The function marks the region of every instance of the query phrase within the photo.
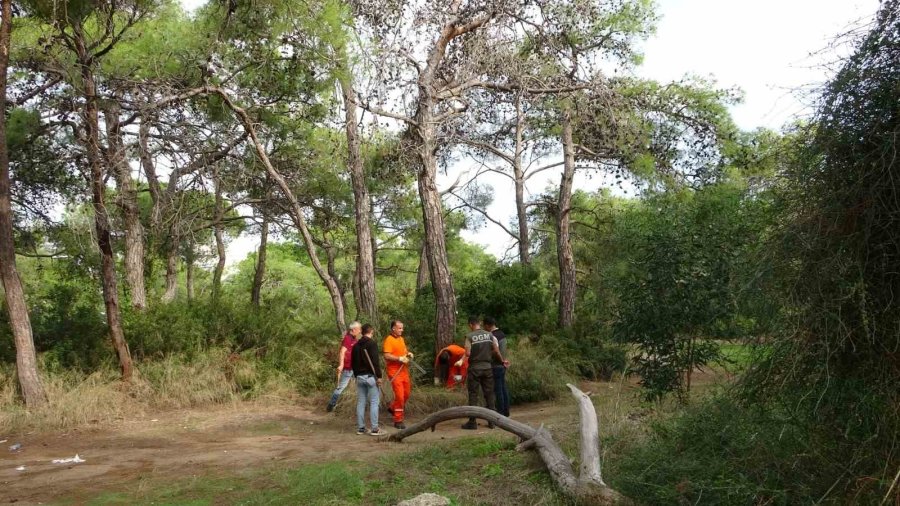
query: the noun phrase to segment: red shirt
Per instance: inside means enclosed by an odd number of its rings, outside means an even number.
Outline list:
[[[357,342],[357,340],[353,336],[348,333],[344,335],[341,345],[344,350],[344,355],[343,370],[352,370],[351,357],[351,353],[352,349]]]

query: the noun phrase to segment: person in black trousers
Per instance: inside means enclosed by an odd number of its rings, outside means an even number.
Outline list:
[[[472,406],[478,406],[478,393],[479,387],[483,395],[488,409],[496,411],[495,405],[495,397],[493,389],[492,359],[496,358],[501,364],[508,365],[508,361],[501,355],[496,338],[488,331],[481,329],[480,320],[476,317],[470,317],[468,323],[471,331],[466,335],[465,348],[469,363],[467,378],[468,404]],[[462,425],[462,429],[473,430],[478,429],[475,417],[470,417],[468,422]],[[494,428],[493,422],[488,422],[488,428]]]
[[[505,366],[497,357],[492,357],[492,370],[494,383],[495,405],[496,411],[501,414],[508,417],[509,415],[510,398],[505,378],[506,370],[508,366],[508,361]],[[506,345],[507,345],[505,333],[497,327],[495,318],[490,317],[484,317],[484,329],[490,332],[496,338],[501,356],[506,358],[507,352]]]

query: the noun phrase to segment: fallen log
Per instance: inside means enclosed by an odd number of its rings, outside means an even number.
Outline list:
[[[631,504],[629,500],[605,484],[601,474],[598,422],[595,409],[588,395],[572,384],[568,384],[573,396],[578,400],[581,420],[581,463],[579,475],[575,475],[571,462],[543,425],[536,429],[528,425],[509,418],[486,408],[474,406],[462,406],[445,409],[432,414],[421,421],[390,435],[388,440],[398,442],[406,438],[429,429],[433,431],[436,425],[445,421],[474,417],[493,423],[497,427],[512,433],[519,437],[521,442],[516,449],[520,451],[535,449],[547,468],[555,484],[567,495],[584,505],[614,505]]]

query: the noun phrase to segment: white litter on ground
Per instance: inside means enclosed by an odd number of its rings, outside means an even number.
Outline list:
[[[24,466],[20,466],[16,468],[14,468],[18,471],[25,471],[26,467],[23,465]]]
[[[77,453],[73,458],[60,459],[56,459],[52,460],[52,463],[56,464],[77,463],[81,463],[86,462],[85,460],[80,458]]]

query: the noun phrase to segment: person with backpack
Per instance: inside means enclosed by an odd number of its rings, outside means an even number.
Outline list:
[[[374,436],[380,435],[379,418],[380,389],[383,381],[378,352],[378,346],[372,338],[374,331],[373,325],[366,324],[361,327],[362,336],[352,349],[351,356],[351,367],[357,383],[357,434],[362,435],[367,433],[365,421],[365,412],[367,404],[369,408],[370,428],[368,434]]]

